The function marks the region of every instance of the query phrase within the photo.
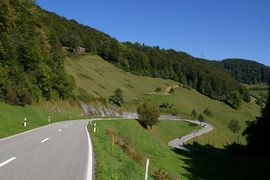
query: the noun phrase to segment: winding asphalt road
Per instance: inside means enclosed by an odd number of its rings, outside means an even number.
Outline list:
[[[175,139],[169,142],[168,145],[171,147],[180,149],[189,151],[188,150],[185,146],[184,146],[187,141],[191,139],[206,133],[211,131],[212,129],[213,131],[213,126],[211,124],[204,122],[200,123],[200,122],[196,120],[194,122],[193,120],[179,119],[180,120],[188,122],[194,124],[200,125],[202,128],[200,130],[196,130],[186,135]]]
[[[89,121],[98,120],[108,120],[111,118],[100,118],[96,119],[84,120],[67,121],[55,123],[20,134],[3,139],[0,139],[0,180],[92,180],[93,174],[93,161],[92,146],[90,137],[86,127]],[[201,123],[198,121],[186,120],[168,116],[164,116],[159,119],[162,120],[168,119],[166,120],[186,121],[190,123],[201,125],[202,129],[195,131],[180,138],[171,141],[167,144],[172,147],[187,150],[189,150],[183,146],[185,142],[197,136],[199,136],[212,130],[213,128],[209,123]],[[135,113],[123,115],[125,119],[134,119],[137,114]],[[110,120],[118,119],[120,118],[113,118]]]
[[[14,136],[0,140],[0,179],[3,180],[88,180],[92,179],[92,147],[89,134],[86,130],[86,126],[89,122],[85,120],[77,120],[75,121],[71,121],[59,122]]]

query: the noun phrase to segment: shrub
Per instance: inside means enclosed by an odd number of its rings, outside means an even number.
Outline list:
[[[152,130],[152,126],[158,123],[158,119],[160,115],[160,113],[159,108],[155,105],[151,103],[147,102],[144,103],[138,106],[137,111],[139,117],[139,121],[147,126],[150,126],[150,130]]]
[[[122,96],[123,92],[122,90],[118,88],[119,89],[116,89],[113,95],[109,98],[109,102],[113,103],[119,106],[121,106],[123,103],[123,94]]]

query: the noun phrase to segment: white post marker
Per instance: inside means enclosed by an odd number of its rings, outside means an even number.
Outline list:
[[[145,179],[146,180],[148,179],[148,169],[149,163],[149,159],[147,159],[146,162],[146,166]]]
[[[24,121],[24,123],[23,124],[25,128],[27,125],[27,118],[25,116]]]
[[[48,117],[48,121],[50,124],[51,119],[49,115]]]
[[[96,123],[94,123],[94,133],[96,133]]]

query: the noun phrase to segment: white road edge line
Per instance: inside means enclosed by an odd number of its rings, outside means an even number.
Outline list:
[[[92,172],[93,174],[92,169],[93,162],[92,157],[92,149],[91,138],[88,131],[87,127],[89,122],[88,122],[85,127],[86,133],[87,133],[88,141],[88,157],[86,169],[86,175],[85,180],[92,180]]]
[[[16,159],[16,157],[13,157],[9,159],[0,164],[0,168],[7,164]]]
[[[58,129],[58,132],[61,132],[62,130],[63,129]]]
[[[49,136],[48,138],[46,138],[40,142],[42,143],[47,142],[45,141],[49,140]]]

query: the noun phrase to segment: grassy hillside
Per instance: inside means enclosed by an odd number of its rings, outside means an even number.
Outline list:
[[[164,90],[168,86],[177,84],[176,82],[171,80],[165,80],[158,78],[152,78],[134,75],[128,72],[122,70],[109,63],[98,56],[92,55],[87,55],[74,58],[66,58],[65,63],[65,68],[75,79],[76,84],[77,88],[76,90],[76,94],[85,94],[94,97],[103,97],[107,98],[112,95],[115,89],[120,88],[123,90],[125,100],[127,101],[135,98],[139,98],[144,96],[145,94],[154,92],[154,91],[158,86]]]
[[[266,101],[268,92],[269,85],[268,87],[267,83],[261,83],[259,84],[255,84],[247,85],[249,84],[244,84],[248,89],[251,95],[255,97],[263,100]]]
[[[149,95],[147,98],[157,104],[162,104],[160,103],[166,102],[174,105],[174,109],[181,115],[185,118],[191,118],[191,113],[194,108],[198,113],[202,113],[208,107],[212,112],[211,116],[204,115],[207,121],[212,124],[216,128],[211,132],[198,138],[195,140],[203,144],[209,143],[217,147],[222,147],[236,139],[237,136],[233,134],[228,130],[227,125],[229,121],[234,119],[239,121],[242,128],[241,131],[245,128],[246,124],[245,121],[250,120],[254,120],[256,115],[257,117],[260,111],[260,107],[254,103],[254,99],[249,103],[243,103],[240,109],[236,110],[222,102],[211,99],[199,93],[195,90],[191,90],[183,88],[176,88],[174,94],[166,95],[157,94],[153,95]],[[245,143],[244,138],[240,137],[241,142]]]
[[[82,116],[82,112],[80,108],[76,103],[74,104],[68,102],[59,101],[55,102],[44,102],[37,105],[27,106],[23,107],[19,106],[12,106],[5,103],[0,102],[0,138],[12,135],[29,130],[35,128],[49,124],[48,123],[48,116],[52,117],[51,118],[51,123],[56,122],[62,120],[69,120],[70,118],[75,119]],[[27,117],[27,127],[23,127],[24,117]]]
[[[198,138],[196,140],[203,144],[208,143],[220,147],[237,139],[237,135],[235,135],[228,130],[227,124],[230,120],[235,119],[239,121],[243,131],[245,127],[245,121],[250,120],[254,120],[256,115],[257,117],[260,112],[260,107],[254,103],[254,99],[252,99],[251,103],[243,103],[240,109],[236,110],[222,102],[211,99],[208,97],[201,94],[195,90],[190,90],[183,88],[176,88],[175,93],[167,95],[163,93],[167,87],[177,85],[178,83],[174,81],[133,75],[118,68],[101,59],[99,56],[88,55],[75,58],[66,58],[66,70],[74,77],[77,86],[76,93],[78,95],[86,95],[94,97],[98,97],[99,96],[107,98],[112,95],[114,90],[119,87],[123,89],[125,102],[137,98],[141,98],[150,100],[159,105],[164,102],[175,105],[174,106],[172,111],[183,117],[190,118],[191,111],[195,109],[198,113],[202,113],[207,107],[213,112],[211,117],[205,115],[207,121],[214,125],[215,129],[210,133]],[[157,87],[161,87],[163,92],[158,94],[154,91]],[[240,137],[241,142],[245,143],[244,138]]]
[[[145,129],[136,121],[118,120],[120,121],[96,121],[97,125],[97,133],[92,133],[92,127],[89,125],[89,130],[91,131],[97,160],[97,179],[143,179],[144,175],[144,165],[146,158],[150,158],[150,174],[152,174],[159,169],[161,169],[168,172],[171,177],[182,178],[182,174],[189,173],[183,168],[185,164],[183,160],[184,156],[174,153],[167,145],[168,141],[180,136],[187,134],[198,127],[185,122],[166,121],[162,121],[156,126],[154,128],[152,132]],[[112,153],[112,134],[114,133],[116,137],[116,143],[114,151]],[[121,143],[122,149],[120,146]]]

